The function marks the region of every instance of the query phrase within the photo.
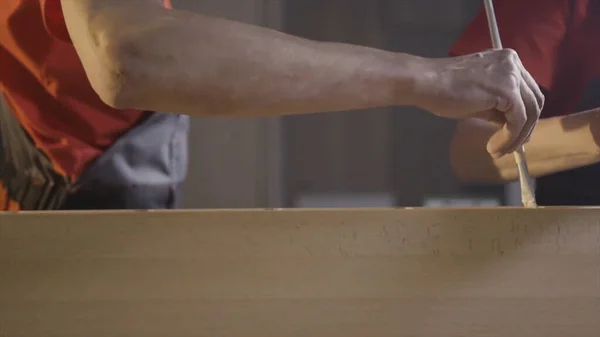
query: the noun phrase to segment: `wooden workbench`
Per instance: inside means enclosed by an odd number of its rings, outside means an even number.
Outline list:
[[[501,209],[255,210],[221,211],[78,213],[0,213],[0,337],[408,337],[600,337],[600,208],[579,208]]]

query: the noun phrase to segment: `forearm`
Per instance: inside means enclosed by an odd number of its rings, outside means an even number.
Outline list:
[[[551,118],[540,120],[530,140],[525,146],[526,159],[531,176],[538,177],[584,166],[600,161],[600,150],[596,141],[594,132],[600,116],[600,110],[592,110],[568,116]],[[459,123],[451,144],[451,163],[456,176],[462,180],[472,182],[504,182],[518,179],[518,169],[513,155],[508,155],[498,158],[492,158],[486,150],[486,142],[499,130],[497,126],[487,122],[475,120],[467,120]]]
[[[112,83],[96,86],[105,100],[116,107],[166,111],[199,115],[238,116],[264,116],[358,109],[403,104],[413,104],[415,99],[412,95],[415,78],[424,72],[422,58],[345,44],[311,41],[260,27],[183,11],[168,11],[152,6],[128,9],[122,5],[117,16],[114,12],[97,14],[97,18],[90,20],[90,34],[103,37],[105,42],[91,47],[98,49],[89,53],[103,56],[102,60],[89,59],[86,69],[102,64],[113,70]]]

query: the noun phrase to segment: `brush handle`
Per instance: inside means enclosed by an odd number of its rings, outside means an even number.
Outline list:
[[[525,153],[524,146],[520,146],[514,153],[515,159],[517,164],[519,175],[519,180],[521,192],[521,198],[522,202],[525,207],[536,207],[537,205],[535,198],[534,190],[531,183],[531,179],[525,157]],[[502,44],[497,23],[492,0],[484,0],[484,2],[492,44],[494,49],[503,49]]]

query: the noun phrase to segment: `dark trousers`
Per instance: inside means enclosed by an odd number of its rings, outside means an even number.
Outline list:
[[[181,186],[149,186],[117,187],[103,186],[99,184],[79,189],[67,197],[61,208],[63,210],[105,210],[140,209],[173,209],[179,206]]]

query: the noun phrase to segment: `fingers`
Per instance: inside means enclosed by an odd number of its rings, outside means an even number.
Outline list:
[[[539,87],[529,73],[525,70],[516,54],[514,54],[513,66],[515,66],[510,73],[514,74],[508,81],[506,86],[507,90],[504,95],[506,98],[500,100],[499,104],[497,104],[496,109],[504,113],[506,121],[502,131],[490,139],[487,145],[488,152],[494,156],[501,156],[516,150],[529,139],[539,119],[540,114],[544,104],[544,97]]]
[[[489,122],[495,125],[499,128],[499,131],[494,133],[487,143],[487,152],[491,154],[495,158],[501,157],[509,152],[509,147],[507,144],[512,144],[511,134],[507,132],[505,126],[507,125],[506,118],[506,114],[503,112],[496,109],[477,114],[476,118]]]
[[[526,108],[527,117],[527,121],[524,127],[524,131],[528,131],[522,143],[517,145],[519,146],[528,141],[539,119],[542,107],[544,103],[543,100],[543,94],[541,100],[535,93],[532,87],[527,82],[524,77],[524,80],[521,84],[520,91],[522,99]],[[537,86],[534,81],[534,86],[541,95],[541,92]]]
[[[523,142],[528,142],[538,120],[545,103],[545,98],[540,88],[530,73],[526,70],[519,57],[515,54],[513,57],[519,68],[519,72],[523,81],[520,87],[521,97],[523,100],[526,107],[528,122],[533,123],[527,136]],[[525,128],[530,127],[527,124]]]
[[[521,73],[529,91],[529,95],[526,97],[530,97],[530,94],[534,96],[537,104],[537,108],[538,114],[535,121],[539,120],[539,117],[544,107],[545,103],[545,97],[541,90],[541,89],[531,75],[524,67],[519,58],[519,62],[521,67]],[[533,128],[525,141],[528,142],[531,137],[531,134],[535,128],[535,124]]]
[[[530,88],[523,82],[520,87],[520,94],[515,105],[511,112],[506,113],[502,116],[500,110],[489,117],[490,121],[498,121],[499,117],[505,117],[505,122],[502,131],[495,134],[489,140],[487,146],[487,151],[494,157],[499,157],[515,151],[522,145],[528,141],[538,121],[540,108],[536,96]]]
[[[531,75],[525,68],[520,60],[517,56],[518,63],[520,67],[521,76],[535,97],[540,111],[544,109],[543,108],[545,103],[545,97],[542,92],[540,88],[534,79]]]
[[[488,152],[495,156],[500,156],[513,151],[522,143],[529,131],[525,129],[527,122],[527,110],[524,102],[521,97],[520,89],[520,85],[507,85],[506,88],[513,88],[506,94],[506,98],[500,100],[496,106],[496,110],[504,114],[505,122],[500,138],[493,142],[488,142]],[[519,81],[519,79],[513,79],[511,80]]]

